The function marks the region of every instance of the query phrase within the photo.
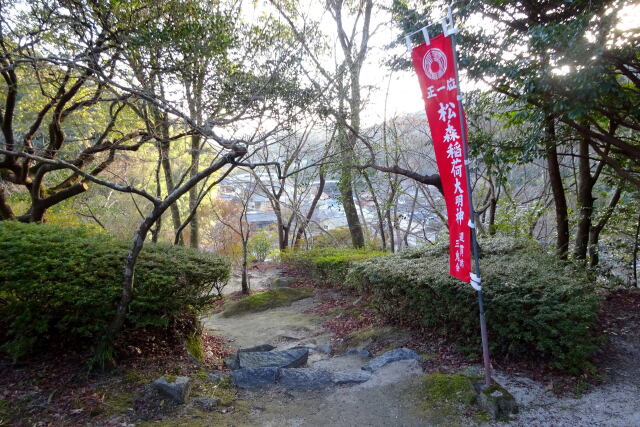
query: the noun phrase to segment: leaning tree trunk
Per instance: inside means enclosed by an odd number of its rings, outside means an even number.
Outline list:
[[[117,334],[122,328],[125,322],[127,310],[133,297],[135,267],[149,230],[162,214],[174,204],[183,195],[205,178],[233,161],[233,160],[246,154],[246,150],[242,147],[238,147],[202,171],[197,174],[172,192],[163,200],[156,203],[153,210],[148,214],[140,225],[134,237],[132,246],[127,256],[125,263],[121,296],[114,316],[107,331],[106,341],[104,345],[109,346]]]
[[[622,193],[622,189],[619,185],[616,189],[608,205],[604,214],[596,225],[592,225],[589,235],[589,267],[594,268],[598,266],[599,262],[599,255],[598,248],[600,235],[613,213],[618,202],[619,202]]]
[[[169,155],[170,144],[163,140],[160,144],[161,155],[162,157],[161,162],[165,178],[165,184],[167,188],[167,193],[171,193],[175,187],[173,179],[171,165]],[[177,204],[171,204],[170,209],[174,230],[177,234],[181,224],[179,208]],[[178,239],[178,245],[183,245],[184,243],[181,232]]]
[[[325,182],[325,176],[324,171],[320,170],[319,175],[319,185],[313,200],[305,218],[302,221],[298,229],[294,239],[293,246],[294,248],[298,247],[298,243],[302,238],[305,233],[315,211],[317,205],[321,197],[324,190]]]

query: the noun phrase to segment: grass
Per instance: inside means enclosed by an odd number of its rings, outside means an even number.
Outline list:
[[[203,340],[202,335],[197,333],[193,333],[185,340],[185,345],[187,352],[195,359],[200,362],[204,362]]]
[[[225,317],[229,317],[242,314],[264,311],[271,308],[291,305],[290,304],[295,301],[312,296],[312,290],[304,288],[282,288],[271,290],[250,295],[239,301],[228,303],[224,308],[222,315]]]
[[[104,403],[106,407],[102,413],[102,414],[107,416],[121,414],[126,413],[129,409],[133,407],[134,393],[132,392],[116,392],[112,391],[107,393],[104,400]]]

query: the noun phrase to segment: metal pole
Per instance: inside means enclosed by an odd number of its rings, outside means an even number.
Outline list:
[[[475,224],[475,215],[472,197],[472,190],[469,169],[468,144],[463,112],[462,97],[458,73],[457,55],[455,37],[455,31],[452,31],[450,35],[452,46],[455,74],[458,87],[458,95],[457,97],[462,141],[467,183],[470,214],[470,218],[469,223],[471,235],[472,252],[475,268],[475,279],[472,274],[472,281],[477,278],[478,289],[474,286],[477,290],[478,301],[480,316],[480,324],[484,366],[485,382],[486,386],[492,385],[491,372],[491,364],[490,360],[486,322],[484,307],[483,294],[481,286],[481,279],[477,239]],[[448,25],[453,26],[452,18]]]

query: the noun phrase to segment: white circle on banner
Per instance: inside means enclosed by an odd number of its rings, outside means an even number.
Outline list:
[[[443,76],[446,71],[447,67],[447,60],[446,56],[443,51],[437,48],[432,48],[428,50],[423,59],[423,69],[425,73],[430,79],[434,80],[438,79]]]

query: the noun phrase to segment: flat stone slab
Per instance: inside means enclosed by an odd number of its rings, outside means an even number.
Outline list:
[[[245,368],[233,371],[230,374],[232,378],[232,383],[236,386],[242,388],[262,388],[271,386],[275,384],[278,372],[278,368],[274,367],[260,367],[256,368]]]
[[[301,390],[312,390],[325,388],[333,384],[333,380],[332,375],[329,371],[317,369],[301,368],[292,368],[279,369],[277,382],[277,384],[288,389]]]
[[[369,373],[361,370],[359,371],[350,371],[332,372],[332,380],[335,385],[356,384],[366,382],[373,376]]]
[[[181,404],[186,403],[188,400],[191,389],[191,379],[188,377],[169,377],[163,376],[154,381],[153,386],[158,392],[170,398],[174,401]]]
[[[263,345],[258,345],[253,347],[241,349],[238,350],[238,353],[243,352],[268,352],[273,350],[277,348],[272,345],[268,344],[261,344]]]
[[[388,351],[379,356],[372,359],[363,366],[362,367],[363,370],[371,372],[374,372],[380,369],[386,365],[390,363],[402,360],[421,360],[420,356],[412,350],[405,348],[399,348],[392,350]]]
[[[295,368],[304,366],[308,361],[309,348],[296,348],[288,350],[261,352],[239,352],[238,355],[239,368],[258,368],[263,367],[286,368]]]

